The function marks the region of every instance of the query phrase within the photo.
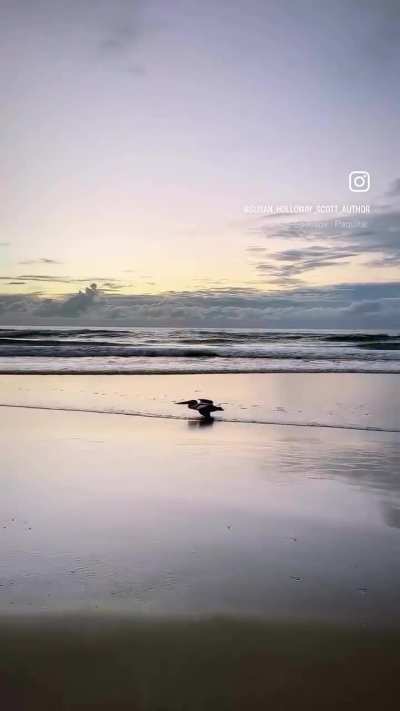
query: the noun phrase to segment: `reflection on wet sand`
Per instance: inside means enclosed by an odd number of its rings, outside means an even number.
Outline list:
[[[0,611],[9,612],[96,610],[136,614],[257,615],[269,618],[349,620],[364,624],[400,624],[398,605],[400,578],[397,565],[400,543],[398,530],[386,524],[398,502],[397,435],[387,434],[306,430],[239,424],[159,421],[99,415],[2,409],[3,494],[0,511],[4,571],[0,589]]]
[[[187,424],[189,428],[204,427],[209,427],[213,425],[215,421],[212,417],[207,419],[197,419],[189,420],[188,419]]]
[[[202,421],[175,421],[1,408],[2,496],[0,500],[0,534],[2,557],[0,584],[0,683],[4,708],[26,710],[92,708],[152,710],[206,709],[358,709],[395,708],[399,690],[400,593],[399,474],[398,434],[324,431]]]

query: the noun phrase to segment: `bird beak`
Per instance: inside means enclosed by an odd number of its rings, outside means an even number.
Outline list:
[[[183,404],[181,405],[185,404],[189,404],[190,401],[182,401],[174,403],[177,404]]]

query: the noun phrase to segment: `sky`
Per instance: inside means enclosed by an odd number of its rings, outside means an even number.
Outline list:
[[[0,324],[76,323],[187,326],[293,327],[399,327],[400,295],[400,152],[399,129],[400,8],[398,0],[235,0],[34,0],[2,0],[0,30],[0,84],[3,108],[0,119],[2,200],[0,206]],[[349,174],[354,173],[352,186],[371,187],[357,193],[349,189]]]

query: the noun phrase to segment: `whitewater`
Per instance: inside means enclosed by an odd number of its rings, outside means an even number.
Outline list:
[[[0,328],[0,373],[107,374],[251,373],[286,372],[400,373],[400,333],[393,331],[296,330],[238,329],[103,328],[33,328]]]

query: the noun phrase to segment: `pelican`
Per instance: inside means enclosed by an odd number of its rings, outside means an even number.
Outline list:
[[[213,400],[201,398],[198,400],[193,399],[191,400],[179,402],[175,404],[183,405],[187,405],[189,409],[195,410],[207,420],[212,420],[211,413],[218,411],[223,411],[222,407],[214,405]]]

